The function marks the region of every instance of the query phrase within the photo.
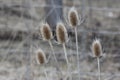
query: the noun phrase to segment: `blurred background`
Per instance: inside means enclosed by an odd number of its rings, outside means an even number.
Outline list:
[[[79,27],[78,25],[78,40],[80,63],[80,70],[81,68],[80,74],[81,80],[97,80],[97,63],[96,59],[91,56],[91,48],[90,48],[93,40],[97,38],[99,38],[103,47],[104,57],[100,57],[101,69],[101,76],[102,80],[120,80],[120,0],[0,0],[0,80],[46,80],[46,78],[44,74],[44,70],[45,70],[49,79],[50,80],[69,80],[69,77],[66,72],[66,62],[64,56],[63,49],[61,45],[57,44],[55,35],[56,23],[61,20],[64,22],[68,31],[69,39],[67,43],[66,44],[68,56],[71,66],[72,80],[78,80],[77,63],[76,57],[75,38],[74,32],[67,23],[68,19],[67,18],[68,11],[69,11],[71,7],[75,6],[76,7],[79,14],[84,21]],[[64,75],[60,75],[60,73],[55,66],[54,59],[51,55],[51,50],[48,43],[42,40],[39,29],[41,25],[42,22],[47,22],[49,23],[54,35],[54,39],[52,41],[57,59],[60,65],[60,67],[64,73]],[[40,48],[44,50],[49,61],[45,66],[38,65],[36,62],[35,55],[35,51]]]

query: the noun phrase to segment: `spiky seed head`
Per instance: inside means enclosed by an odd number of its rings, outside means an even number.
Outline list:
[[[68,15],[68,19],[70,26],[74,28],[75,27],[78,25],[79,21],[78,13],[76,9],[73,7],[69,10]]]
[[[92,46],[92,51],[95,57],[100,57],[102,54],[102,49],[100,41],[97,39],[93,41]]]
[[[63,23],[62,22],[58,22],[56,28],[56,34],[58,42],[61,44],[65,43],[67,41],[68,37],[67,31]]]
[[[48,23],[45,23],[44,25],[43,23],[40,29],[43,40],[48,40],[52,39],[52,36],[53,38],[52,32]]]
[[[36,59],[38,64],[45,64],[46,62],[46,57],[44,52],[40,49],[39,48],[36,52]]]

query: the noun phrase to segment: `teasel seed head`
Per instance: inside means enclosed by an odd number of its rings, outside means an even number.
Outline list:
[[[78,25],[79,21],[78,13],[76,9],[74,8],[76,7],[73,7],[69,10],[68,15],[68,19],[70,26],[74,28],[75,27]]]
[[[52,39],[53,36],[52,33],[51,29],[48,23],[45,23],[44,25],[43,23],[40,29],[43,40],[48,40]]]
[[[57,39],[60,44],[62,44],[66,42],[67,42],[68,36],[67,31],[63,23],[62,22],[58,22],[56,28],[56,33]]]
[[[102,56],[102,47],[100,41],[97,39],[93,41],[92,46],[92,51],[95,57],[99,57]]]
[[[44,52],[40,49],[39,48],[36,52],[36,59],[38,64],[45,64],[46,62],[46,57]]]

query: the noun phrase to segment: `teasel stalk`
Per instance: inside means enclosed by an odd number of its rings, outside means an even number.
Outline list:
[[[54,58],[58,68],[59,68],[59,65],[57,59],[55,55],[55,53],[51,40],[53,37],[53,35],[50,27],[48,23],[45,23],[44,25],[43,23],[40,30],[43,38],[43,40],[48,41],[49,44],[52,51],[53,55]]]
[[[101,80],[101,76],[100,65],[100,57],[102,56],[103,52],[102,51],[102,47],[100,41],[97,39],[93,41],[92,46],[92,50],[93,56],[97,58],[98,71],[98,80]]]
[[[76,46],[77,58],[77,62],[78,66],[77,64],[78,71],[79,73],[78,72],[79,76],[79,80],[80,80],[80,65],[79,58],[78,45],[78,40],[77,27],[78,26],[80,21],[79,18],[77,10],[76,11],[75,7],[73,7],[69,10],[68,15],[68,20],[69,24],[73,29],[74,27],[75,34]]]
[[[42,49],[38,49],[36,52],[36,58],[37,64],[44,65],[47,63],[46,55],[45,54]],[[46,77],[46,80],[49,80],[45,69],[44,68],[44,73]]]
[[[66,29],[63,23],[62,22],[58,22],[56,28],[56,35],[58,43],[62,44],[64,52],[67,65],[68,67],[69,65],[69,61],[68,60],[66,48],[65,43],[67,42],[68,38],[67,30]]]

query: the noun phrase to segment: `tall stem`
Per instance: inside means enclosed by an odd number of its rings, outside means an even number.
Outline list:
[[[70,72],[70,67],[68,59],[67,54],[65,43],[63,43],[63,46],[65,57],[67,65],[67,72],[69,73],[66,73],[70,75],[70,80],[72,79],[71,71],[70,73],[69,70]]]
[[[78,66],[77,64],[78,69],[79,79],[80,80],[80,64],[79,59],[78,46],[78,39],[77,28],[75,28],[75,34],[76,42],[76,46],[77,58],[77,62]]]
[[[46,80],[49,80],[48,77],[46,70],[44,70],[44,72]]]
[[[69,61],[68,60],[67,53],[65,45],[65,43],[63,43],[63,46],[65,57],[67,65],[68,67],[69,65]]]
[[[50,40],[49,39],[49,44],[51,48],[53,55],[54,58],[57,65],[58,65],[58,62],[56,57],[55,54],[53,47],[53,46]]]
[[[100,65],[100,60],[98,56],[97,60],[98,66],[98,80],[101,80],[100,74],[101,76]]]
[[[59,69],[59,65],[57,59],[55,55],[55,52],[52,44],[50,40],[48,41],[52,51],[53,55],[54,58],[57,65],[58,70]],[[61,71],[61,70],[60,69],[60,71]]]

